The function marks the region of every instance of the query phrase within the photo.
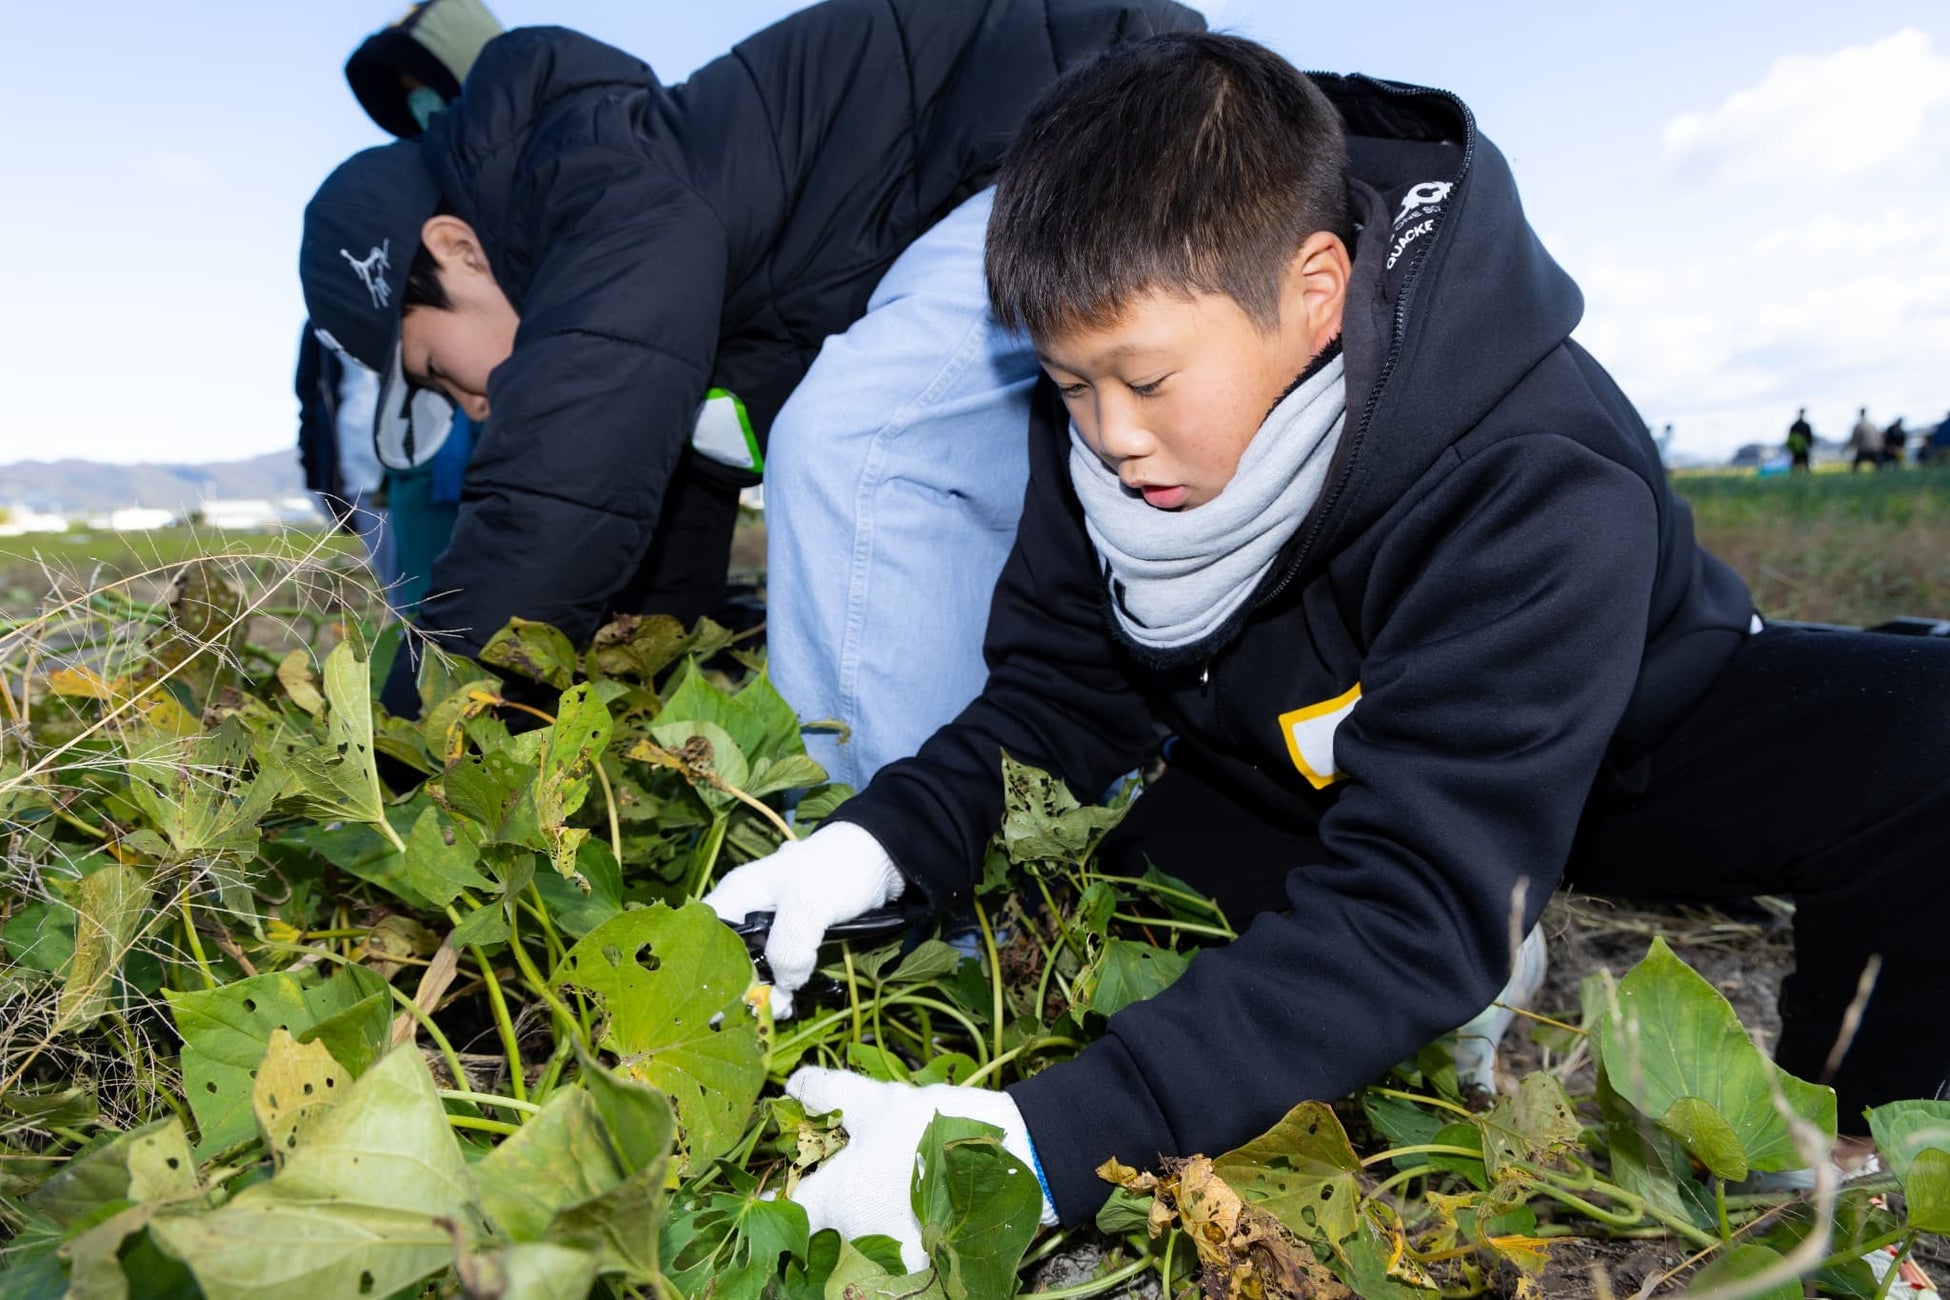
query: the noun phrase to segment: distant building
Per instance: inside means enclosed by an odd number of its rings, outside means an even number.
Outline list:
[[[41,512],[23,507],[0,508],[0,537],[10,537],[28,534],[62,533],[68,529],[68,520],[59,514]]]
[[[179,517],[174,511],[145,507],[131,507],[110,511],[101,525],[118,532],[148,531],[167,527],[177,522]]]
[[[323,524],[323,517],[312,498],[303,496],[288,496],[273,500],[258,498],[206,499],[197,506],[196,517],[201,526],[222,531],[270,531],[288,527],[315,528]]]

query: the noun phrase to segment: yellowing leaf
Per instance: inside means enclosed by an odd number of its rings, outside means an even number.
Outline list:
[[[300,1045],[286,1029],[274,1029],[252,1087],[252,1109],[265,1144],[280,1168],[291,1150],[298,1146],[303,1130],[346,1092],[351,1077],[321,1041]]]

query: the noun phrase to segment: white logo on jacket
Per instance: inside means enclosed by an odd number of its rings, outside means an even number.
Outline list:
[[[345,258],[368,291],[374,308],[382,309],[387,306],[390,294],[390,286],[385,278],[390,268],[390,238],[373,247],[364,259],[354,258],[348,249],[340,248],[341,256]]]
[[[1403,197],[1394,225],[1399,226],[1418,208],[1438,206],[1446,200],[1453,189],[1453,183],[1445,181],[1425,181],[1412,186]]]

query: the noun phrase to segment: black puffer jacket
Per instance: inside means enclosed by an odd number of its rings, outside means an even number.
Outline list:
[[[836,815],[867,828],[936,905],[966,891],[1001,808],[998,750],[1057,771],[1078,791],[1097,791],[1140,759],[1156,718],[1182,737],[1173,759],[1317,848],[1303,859],[1225,865],[1282,881],[1289,910],[1260,914],[1236,943],[1201,954],[1173,988],[1110,1019],[1108,1034],[1079,1057],[1014,1087],[1065,1220],[1087,1220],[1108,1190],[1091,1172],[1111,1155],[1145,1168],[1161,1154],[1221,1153],[1257,1133],[1302,1099],[1335,1099],[1482,1009],[1503,983],[1513,895],[1532,923],[1562,873],[1593,788],[1631,782],[1633,765],[1695,704],[1750,628],[1752,605],[1741,579],[1695,544],[1688,508],[1672,494],[1637,412],[1571,335],[1582,299],[1527,226],[1507,164],[1452,95],[1354,78],[1319,79],[1348,122],[1360,231],[1343,333],[1349,414],[1325,488],[1240,624],[1179,662],[1141,661],[1108,622],[1103,579],[1067,475],[1067,420],[1049,384],[1037,398],[1026,511],[992,608],[985,693],[913,759],[890,767]],[[1227,851],[1226,827],[1211,827],[1215,869]]]
[[[474,452],[453,539],[434,569],[418,622],[471,654],[512,615],[551,622],[581,641],[643,560],[670,480],[708,388],[725,388],[742,400],[760,439],[826,338],[859,318],[878,279],[907,244],[986,182],[1028,105],[1066,67],[1109,43],[1203,23],[1193,11],[1162,0],[831,0],[758,33],[678,86],[664,87],[640,60],[565,29],[514,30],[485,46],[454,109],[434,117],[423,143],[445,201],[480,233],[497,279],[522,317],[513,355],[491,375],[491,415]]]

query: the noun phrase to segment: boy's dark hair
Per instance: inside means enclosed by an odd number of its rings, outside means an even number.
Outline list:
[[[424,242],[417,244],[400,297],[402,314],[418,306],[438,310],[451,310],[452,304],[440,278],[439,265]]]
[[[1116,320],[1130,300],[1149,291],[1226,293],[1264,330],[1277,324],[1281,279],[1293,255],[1311,234],[1327,230],[1352,246],[1347,151],[1339,116],[1321,91],[1284,59],[1261,45],[1238,37],[1186,31],[1113,47],[1056,82],[1029,114],[1001,167],[986,246],[986,273],[993,310],[1003,325],[1043,337]]]

